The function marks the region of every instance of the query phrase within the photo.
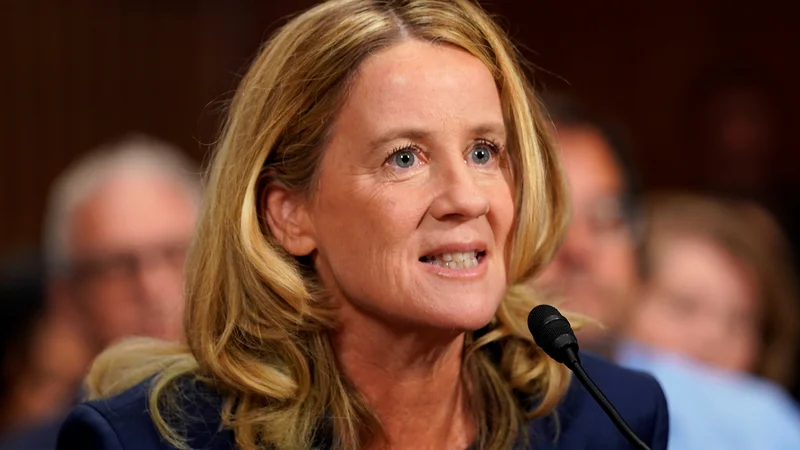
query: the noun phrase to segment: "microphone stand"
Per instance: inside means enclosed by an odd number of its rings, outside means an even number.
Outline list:
[[[566,358],[565,365],[574,373],[576,377],[600,406],[623,435],[637,450],[650,450],[648,446],[637,436],[621,416],[616,409],[592,380],[582,366],[577,352],[571,346],[564,349]]]

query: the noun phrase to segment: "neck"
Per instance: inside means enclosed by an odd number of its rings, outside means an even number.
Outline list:
[[[461,371],[464,333],[447,333],[393,328],[351,308],[346,313],[341,315],[341,325],[333,337],[333,342],[341,370],[364,398],[381,423],[382,431],[370,441],[370,449],[412,449],[467,448],[474,437],[474,427],[468,411]]]

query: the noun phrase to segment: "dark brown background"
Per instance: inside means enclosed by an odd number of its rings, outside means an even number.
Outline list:
[[[178,144],[197,159],[203,159],[218,128],[221,106],[262,39],[287,15],[315,3],[311,1],[139,0],[13,0],[0,3],[0,86],[3,98],[0,121],[0,251],[37,242],[47,185],[68,162],[94,146],[132,130],[150,133]],[[765,1],[751,2],[677,0],[665,1],[525,1],[497,0],[483,2],[488,9],[504,17],[503,23],[540,70],[539,75],[547,86],[566,87],[622,119],[631,128],[645,180],[649,186],[680,185],[688,180],[691,159],[677,132],[678,110],[689,82],[705,71],[718,65],[746,63],[771,77],[788,106],[800,101],[798,58],[800,47],[796,9],[790,2]],[[782,175],[792,177],[798,161],[793,151],[783,155]],[[797,111],[790,109],[792,124],[799,118]]]

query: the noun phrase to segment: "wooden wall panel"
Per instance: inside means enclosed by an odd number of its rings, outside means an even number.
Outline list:
[[[262,39],[288,15],[315,2],[308,0],[293,2],[244,0],[6,0],[0,4],[0,93],[0,190],[0,252],[25,243],[37,243],[47,185],[66,164],[94,146],[132,130],[150,133],[176,143],[197,159],[202,159],[218,128],[222,105]],[[504,22],[530,58],[543,69],[539,74],[548,86],[568,87],[594,104],[602,105],[629,124],[639,151],[638,158],[649,185],[673,185],[687,182],[692,158],[676,127],[678,107],[688,82],[709,67],[729,61],[748,61],[775,78],[788,104],[800,103],[800,70],[795,62],[800,46],[791,4],[770,0],[757,3],[715,0],[655,2],[628,0],[555,2],[495,0],[483,2],[488,9],[505,17]],[[799,164],[794,151],[784,155],[790,177]],[[798,110],[791,111],[793,124],[800,119]]]

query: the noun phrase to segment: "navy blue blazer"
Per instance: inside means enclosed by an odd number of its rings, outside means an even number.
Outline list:
[[[61,429],[58,439],[57,450],[174,450],[159,435],[150,418],[147,406],[148,388],[146,382],[112,398],[82,404],[73,409]],[[668,435],[668,415],[666,399],[658,382],[649,375],[622,368],[612,363],[590,355],[582,355],[583,364],[590,376],[603,391],[636,433],[653,450],[666,450]],[[530,444],[524,448],[540,450],[627,449],[632,448],[582,386],[574,379],[567,394],[558,408],[558,433],[552,415],[529,423]],[[200,419],[189,422],[186,435],[192,449],[215,450],[234,450],[233,436],[231,430],[220,430],[219,397],[209,392],[202,393],[199,387],[188,392],[197,392],[187,404],[189,416]]]

